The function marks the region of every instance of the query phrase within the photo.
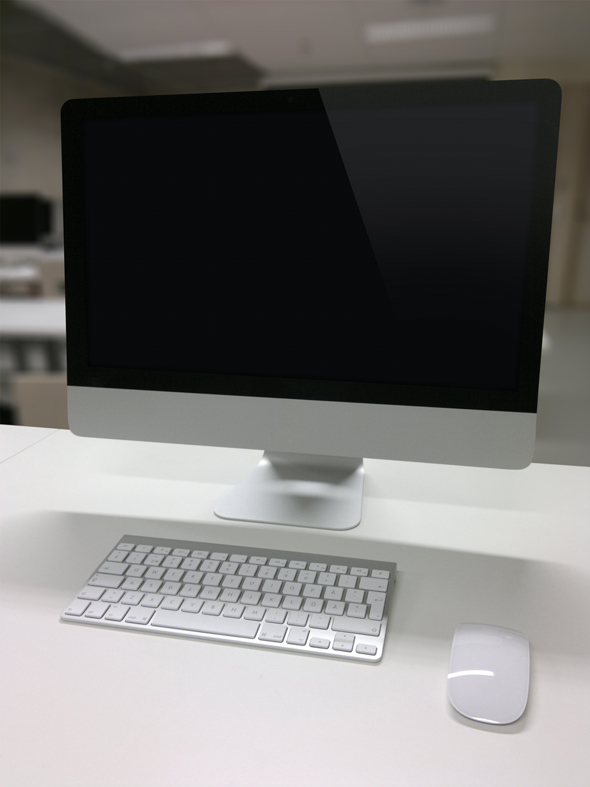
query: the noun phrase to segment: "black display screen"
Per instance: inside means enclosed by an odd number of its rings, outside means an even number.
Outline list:
[[[100,369],[149,370],[207,382],[242,378],[259,381],[242,392],[258,395],[294,395],[297,380],[332,386],[326,397],[379,402],[379,395],[333,394],[333,383],[347,383],[367,391],[386,385],[515,392],[519,384],[539,126],[539,102],[532,100],[402,102],[333,100],[328,90],[283,91],[274,99],[202,107],[133,113],[90,113],[81,123],[83,250],[85,262],[87,363],[100,375]],[[276,381],[266,390],[260,380]]]

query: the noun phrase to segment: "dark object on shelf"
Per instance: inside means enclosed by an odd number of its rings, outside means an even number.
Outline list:
[[[1,226],[0,233],[0,244],[35,244],[43,241],[51,232],[51,205],[50,201],[38,195],[30,194],[20,194],[16,195],[4,195],[0,197]]]

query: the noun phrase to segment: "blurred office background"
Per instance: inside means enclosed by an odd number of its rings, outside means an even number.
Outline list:
[[[491,79],[551,78],[561,83],[563,98],[535,461],[590,465],[590,3],[583,0],[518,0],[501,2],[438,0],[1,0],[1,135],[0,346],[2,423],[67,428],[65,405],[65,326],[61,194],[60,107],[68,98],[267,89],[280,86],[301,87],[341,82],[480,77]]]

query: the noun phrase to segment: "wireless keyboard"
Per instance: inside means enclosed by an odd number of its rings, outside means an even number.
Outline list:
[[[371,560],[124,535],[60,615],[64,621],[215,640],[373,662],[381,660],[397,564]]]

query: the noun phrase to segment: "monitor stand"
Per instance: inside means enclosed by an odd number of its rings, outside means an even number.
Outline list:
[[[257,467],[216,504],[215,513],[218,517],[225,519],[338,530],[352,529],[360,523],[361,515],[363,480],[363,460],[359,458],[324,456],[266,451]]]

